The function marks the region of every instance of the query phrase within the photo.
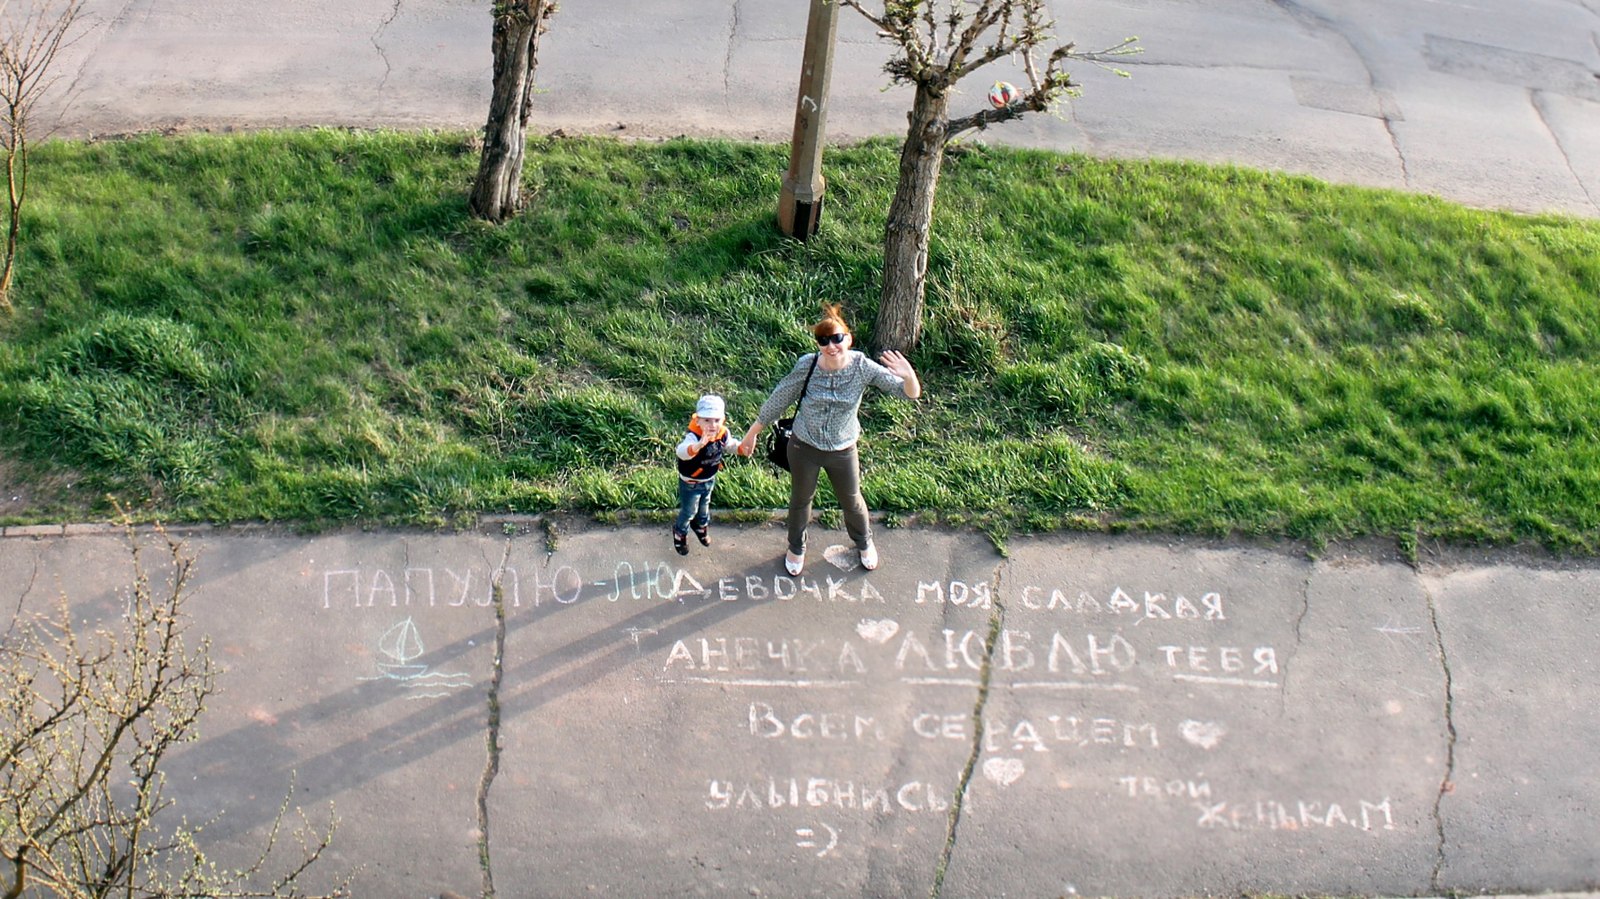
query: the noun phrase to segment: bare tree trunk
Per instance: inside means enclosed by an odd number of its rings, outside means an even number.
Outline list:
[[[5,150],[8,193],[8,226],[3,261],[0,267],[0,310],[9,310],[12,306],[10,295],[20,231],[20,214],[23,203],[26,178],[26,145],[22,123],[13,122],[11,126],[12,139]],[[19,163],[22,170],[19,177]]]
[[[520,183],[524,159],[527,126],[530,113],[539,38],[545,29],[545,20],[556,10],[553,0],[495,0],[493,35],[493,88],[479,168],[469,201],[471,215],[494,222],[502,222],[516,213],[522,205]]]
[[[949,95],[924,84],[918,84],[907,137],[902,151],[897,188],[887,218],[885,238],[885,271],[873,340],[875,349],[905,351],[915,346],[920,336],[931,225],[936,191],[946,144]]]

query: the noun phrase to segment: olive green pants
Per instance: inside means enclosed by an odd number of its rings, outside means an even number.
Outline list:
[[[813,499],[820,472],[826,471],[831,486],[840,503],[847,534],[858,550],[864,550],[871,541],[871,530],[866,503],[860,491],[860,470],[856,444],[839,451],[822,451],[796,438],[791,438],[788,448],[791,476],[791,491],[787,520],[789,553],[799,555],[805,552],[807,527],[811,516]]]

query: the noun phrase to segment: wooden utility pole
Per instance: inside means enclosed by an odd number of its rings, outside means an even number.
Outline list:
[[[823,138],[835,40],[838,6],[837,0],[811,0],[797,102],[789,168],[783,180],[778,212],[780,229],[787,235],[804,240],[815,234],[819,227],[825,184],[821,169]]]

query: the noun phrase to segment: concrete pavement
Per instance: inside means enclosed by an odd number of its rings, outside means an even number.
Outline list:
[[[1600,215],[1600,0],[1082,0],[1051,0],[1063,36],[1093,50],[1137,34],[1146,52],[1121,66],[1134,76],[1126,81],[1087,64],[1076,69],[1085,92],[1062,117],[1038,116],[991,130],[983,139],[1114,156],[1152,156],[1227,162],[1311,174],[1328,180],[1437,193],[1466,203],[1515,210]],[[479,128],[485,119],[490,79],[488,3],[469,0],[286,0],[256,5],[177,0],[87,0],[93,30],[68,52],[72,104],[57,107],[66,134],[305,125]],[[541,48],[535,128],[646,137],[701,134],[787,142],[792,129],[805,15],[799,0],[565,0]],[[844,10],[827,117],[830,139],[902,133],[909,101],[904,90],[884,90],[886,49],[863,18]],[[980,106],[993,79],[1020,77],[1013,68],[975,74],[955,109]]]
[[[1412,567],[1373,548],[1336,550],[1315,561],[1289,547],[1074,535],[1016,540],[1002,559],[982,536],[925,529],[880,529],[883,567],[860,571],[840,532],[816,529],[805,575],[783,576],[777,525],[715,527],[716,547],[676,557],[663,527],[572,526],[550,541],[536,522],[489,522],[481,533],[338,533],[306,538],[267,529],[195,529],[186,539],[200,559],[190,609],[225,672],[198,741],[174,761],[171,785],[190,821],[221,815],[210,834],[228,855],[258,840],[290,782],[314,816],[331,802],[342,821],[327,871],[354,869],[359,897],[477,892],[475,793],[482,770],[494,631],[490,583],[500,577],[508,617],[501,772],[490,793],[493,872],[502,895],[927,896],[947,851],[944,896],[1422,894],[1600,890],[1600,717],[1594,710],[1600,565],[1456,556]],[[0,586],[6,606],[38,607],[64,592],[86,618],[115,613],[129,570],[126,539],[113,533],[10,528],[0,543]]]

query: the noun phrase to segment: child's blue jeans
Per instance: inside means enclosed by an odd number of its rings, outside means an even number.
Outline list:
[[[691,523],[698,531],[708,527],[710,510],[709,500],[714,487],[714,479],[692,484],[680,479],[678,494],[680,508],[678,517],[674,526],[674,533],[681,535],[686,534]]]

